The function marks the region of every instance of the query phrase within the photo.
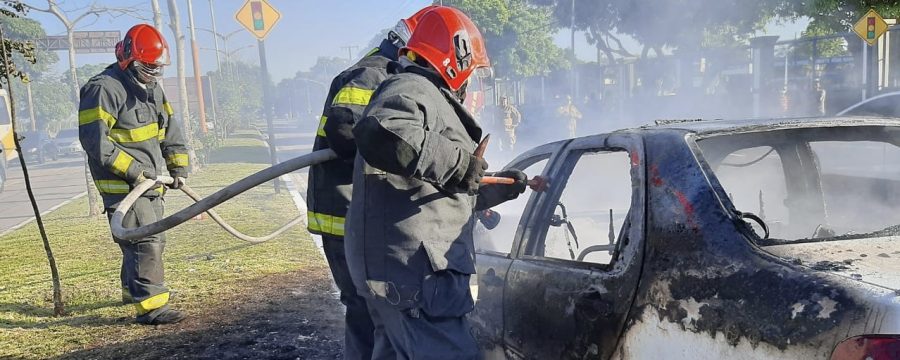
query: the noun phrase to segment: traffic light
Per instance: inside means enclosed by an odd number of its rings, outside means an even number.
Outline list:
[[[253,22],[254,30],[260,31],[265,29],[265,25],[263,17],[262,3],[259,1],[251,1],[251,10]]]

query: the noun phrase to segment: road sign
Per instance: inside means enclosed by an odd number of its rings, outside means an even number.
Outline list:
[[[874,45],[880,36],[881,36],[887,31],[889,26],[886,22],[874,9],[870,9],[853,27],[853,31],[865,41],[870,46]]]
[[[74,46],[76,53],[114,53],[115,44],[122,39],[121,31],[75,31],[73,35],[74,39]],[[37,46],[49,50],[69,50],[69,42],[67,36],[49,36],[35,41]]]
[[[264,39],[280,18],[281,14],[276,10],[265,0],[247,0],[235,15],[235,19],[249,31],[260,40]]]

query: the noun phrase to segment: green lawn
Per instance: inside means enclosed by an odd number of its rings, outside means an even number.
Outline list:
[[[158,333],[158,329],[133,324],[133,307],[122,305],[119,278],[120,251],[110,237],[106,220],[85,217],[86,199],[82,198],[47,216],[45,222],[60,272],[67,314],[62,317],[52,317],[51,284],[48,266],[36,225],[32,224],[0,238],[0,358],[46,358],[72,351],[134,340]],[[231,237],[210,220],[193,220],[169,231],[165,255],[167,284],[173,292],[173,306],[184,310],[195,318],[210,315],[229,308],[229,302],[239,301],[242,292],[251,291],[255,280],[274,274],[283,274],[306,269],[319,271],[326,266],[308,233],[299,225],[277,239],[258,245],[249,245]],[[266,234],[299,214],[288,193],[274,194],[271,186],[260,186],[217,208],[221,215],[239,230],[252,235]],[[213,163],[188,180],[188,184],[202,194],[208,194],[266,166],[261,164],[245,163]],[[259,143],[240,139],[240,143],[220,151],[214,158],[223,161],[251,150],[260,151]],[[167,214],[187,206],[189,199],[181,193],[171,192],[167,197]]]

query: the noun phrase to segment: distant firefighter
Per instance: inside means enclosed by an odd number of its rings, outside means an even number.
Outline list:
[[[509,150],[514,150],[516,142],[516,129],[521,122],[522,117],[521,114],[516,107],[509,103],[509,99],[505,96],[500,98],[500,106],[499,108],[503,116],[503,121],[508,138]]]
[[[569,137],[575,138],[576,134],[577,121],[582,118],[582,114],[577,108],[572,101],[571,96],[567,96],[566,103],[561,106],[557,109],[557,113],[561,116],[568,119]]]

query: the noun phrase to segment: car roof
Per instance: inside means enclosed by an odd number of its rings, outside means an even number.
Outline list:
[[[799,118],[729,120],[669,120],[657,121],[657,125],[651,125],[624,131],[659,130],[673,130],[684,131],[704,135],[710,135],[777,130],[785,129],[853,126],[900,126],[900,118],[874,117],[862,117],[847,116],[843,117],[821,117]]]

